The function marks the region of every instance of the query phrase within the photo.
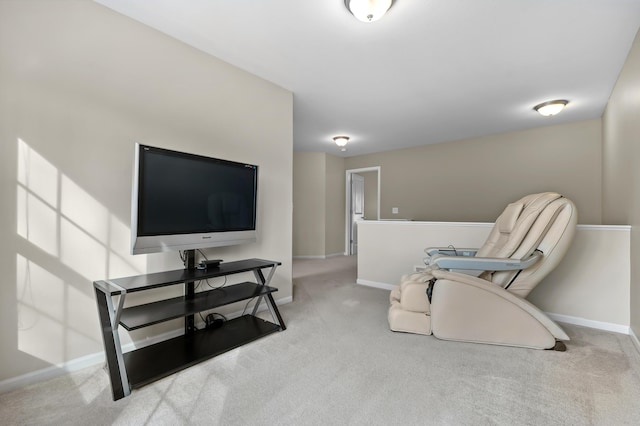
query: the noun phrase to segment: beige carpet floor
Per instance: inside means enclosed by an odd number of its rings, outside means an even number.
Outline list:
[[[280,308],[288,329],[244,346],[137,390],[130,397],[112,402],[107,373],[99,366],[0,395],[0,424],[8,425],[324,425],[640,425],[640,357],[628,336],[563,324],[571,339],[567,352],[542,351],[442,341],[430,337],[390,332],[387,323],[388,291],[355,285],[356,267],[355,258],[341,257],[324,260],[302,260],[294,262],[294,302]]]

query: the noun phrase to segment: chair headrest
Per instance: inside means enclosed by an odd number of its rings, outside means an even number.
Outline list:
[[[509,204],[497,220],[485,244],[479,250],[476,256],[485,257],[493,257],[510,258],[517,250],[531,253],[546,231],[546,227],[536,227],[536,231],[539,232],[538,238],[532,238],[531,229],[541,213],[546,208],[555,200],[562,198],[560,194],[550,192],[528,195],[513,203]],[[521,243],[526,239],[531,247],[521,247]]]
[[[521,213],[524,207],[524,203],[510,203],[500,216],[497,224],[500,233],[504,234],[508,234],[512,232]]]

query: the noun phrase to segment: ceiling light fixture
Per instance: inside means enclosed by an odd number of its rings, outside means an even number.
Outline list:
[[[561,112],[564,108],[569,102],[568,100],[552,100],[536,105],[533,109],[543,116],[553,116]]]
[[[359,20],[363,22],[372,22],[381,18],[388,10],[391,7],[395,0],[345,0],[345,5],[350,12]]]
[[[347,136],[336,136],[334,137],[333,138],[334,143],[335,142],[338,147],[342,148],[342,151],[346,151],[346,149],[345,147],[348,142],[350,138]]]

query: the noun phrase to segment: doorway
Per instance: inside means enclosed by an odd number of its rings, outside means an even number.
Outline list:
[[[345,255],[357,255],[358,251],[358,222],[365,220],[380,220],[380,166],[346,170],[345,235]]]

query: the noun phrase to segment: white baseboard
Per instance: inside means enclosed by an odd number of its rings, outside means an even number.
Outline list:
[[[377,288],[387,290],[391,290],[397,286],[395,285],[394,285],[386,283],[371,281],[357,278],[356,282],[357,284],[365,286]]]
[[[340,252],[338,253],[334,253],[326,255],[326,258],[340,257],[345,256],[345,254],[344,252]]]
[[[12,378],[0,381],[0,394],[21,388],[36,383],[48,380],[81,370],[86,368],[105,363],[105,355],[103,351],[78,358],[59,364],[31,372]],[[128,343],[121,347],[124,353],[151,345],[183,334],[183,328],[173,330],[139,341]],[[294,300],[291,296],[275,300],[278,306],[290,303]],[[243,311],[241,310],[225,315],[227,318],[232,319],[242,315]],[[258,311],[259,312],[267,310],[266,305],[262,304]]]
[[[105,354],[102,352],[85,356],[60,364],[55,365],[38,370],[16,377],[0,381],[0,393],[4,393],[36,383],[48,380],[92,366],[100,364],[105,362]]]
[[[559,322],[576,325],[607,331],[630,335],[630,327],[625,325],[604,322],[586,319],[584,318],[576,317],[553,313],[545,312],[553,320]]]
[[[298,256],[293,256],[293,259],[326,259],[336,257],[340,257],[345,256],[345,253],[341,252],[339,253],[335,253],[324,255],[318,255]]]
[[[634,332],[632,328],[629,329],[629,334],[634,345],[637,351],[640,353],[640,342]]]

